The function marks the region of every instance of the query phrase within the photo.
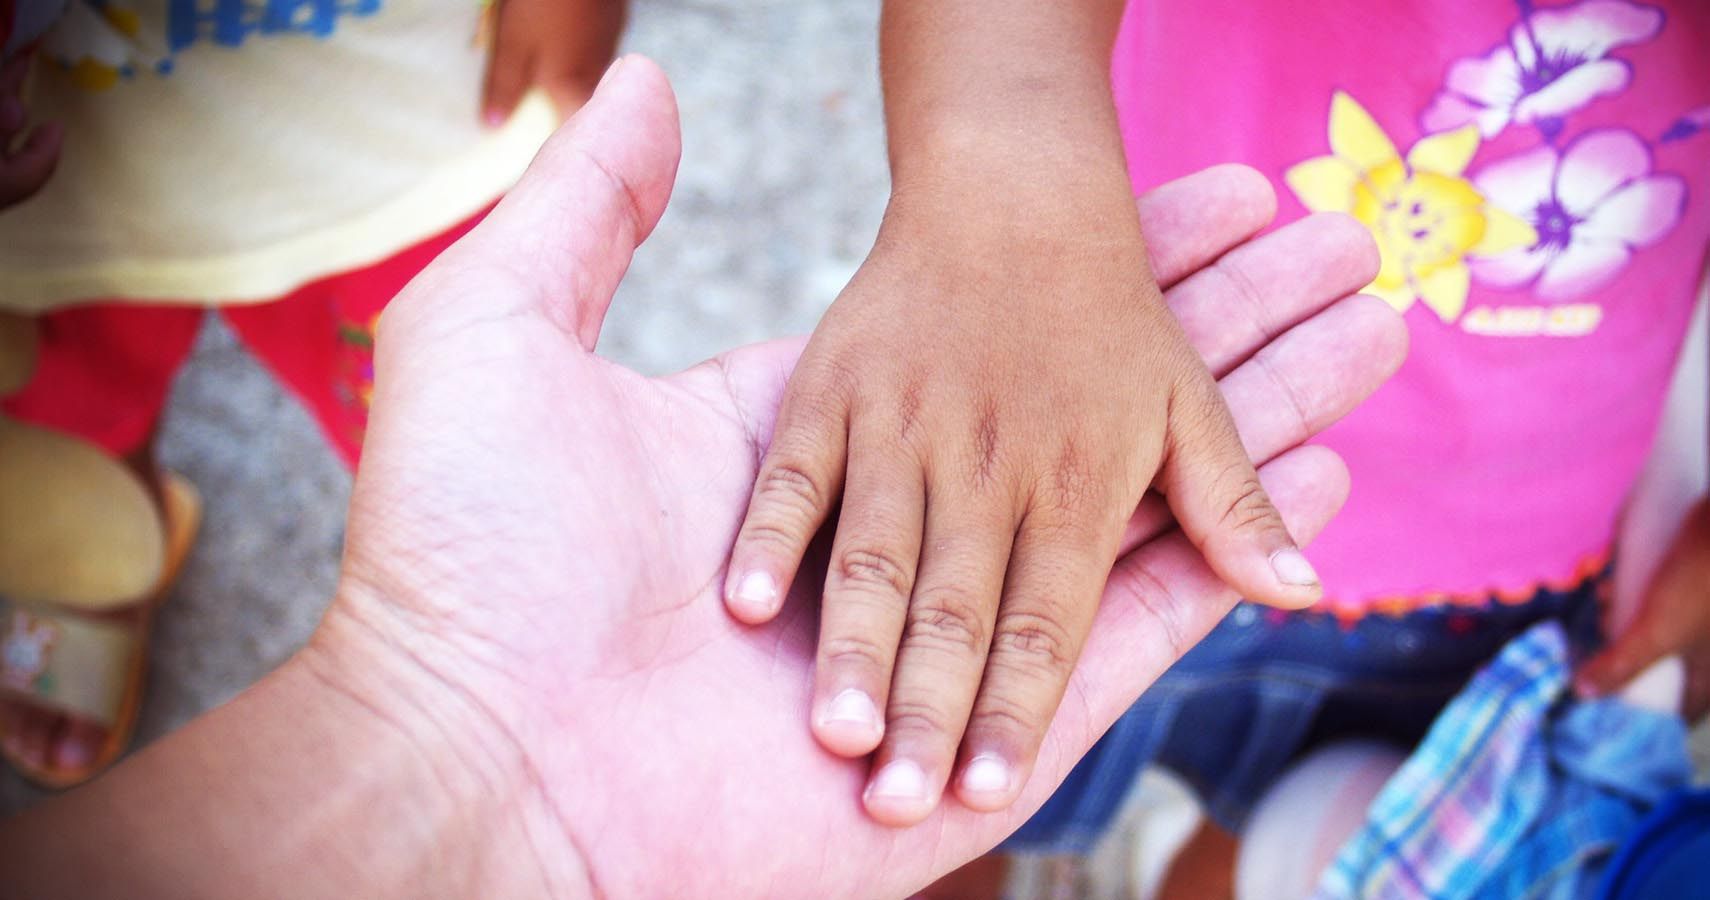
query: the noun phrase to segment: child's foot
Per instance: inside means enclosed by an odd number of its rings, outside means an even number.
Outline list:
[[[0,531],[19,537],[0,547],[0,755],[24,776],[47,787],[64,788],[86,781],[115,761],[128,744],[137,719],[147,667],[147,641],[152,620],[189,549],[199,521],[200,502],[193,488],[181,478],[164,473],[154,491],[131,470],[90,444],[56,432],[0,418]]]
[[[60,771],[81,771],[90,768],[109,735],[106,729],[98,725],[12,701],[0,701],[0,744],[7,756],[25,761],[32,768]]]

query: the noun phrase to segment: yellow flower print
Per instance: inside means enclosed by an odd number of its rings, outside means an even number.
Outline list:
[[[145,64],[144,41],[141,16],[126,3],[115,1],[94,4],[78,1],[68,5],[64,16],[43,39],[42,47],[45,55],[58,60],[67,71],[71,83],[87,91],[96,92],[110,89]]]
[[[1455,322],[1465,308],[1469,286],[1468,256],[1490,256],[1533,244],[1538,236],[1527,222],[1488,203],[1483,194],[1461,175],[1481,143],[1476,123],[1421,139],[1403,156],[1366,110],[1349,95],[1338,91],[1332,99],[1329,128],[1330,155],[1311,159],[1290,168],[1284,179],[1309,210],[1351,213],[1371,230],[1381,251],[1381,271],[1365,292],[1378,295],[1403,312],[1420,300],[1446,322]]]

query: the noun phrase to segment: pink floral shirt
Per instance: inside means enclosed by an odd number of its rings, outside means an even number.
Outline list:
[[[1389,385],[1323,437],[1350,465],[1354,489],[1346,509],[1310,551],[1327,587],[1326,605],[1345,616],[1439,603],[1524,599],[1541,586],[1575,581],[1606,562],[1617,516],[1649,448],[1710,246],[1710,4],[1703,0],[1443,3],[1357,0],[1133,0],[1112,60],[1115,91],[1135,186],[1140,190],[1218,162],[1247,162],[1274,179],[1283,222],[1315,210],[1349,213],[1371,228],[1382,253],[1382,270],[1367,290],[1404,311],[1412,336],[1410,359]]]

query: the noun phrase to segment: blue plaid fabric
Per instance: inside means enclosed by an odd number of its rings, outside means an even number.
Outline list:
[[[1583,702],[1572,699],[1569,643],[1560,623],[1539,623],[1506,647],[1441,714],[1418,749],[1384,787],[1371,806],[1365,825],[1344,845],[1318,885],[1318,900],[1353,898],[1576,898],[1594,896],[1603,867],[1650,809],[1691,779],[1685,724],[1678,718],[1635,708],[1612,699]]]
[[[1242,603],[1149,689],[1083,758],[1045,805],[1002,845],[1006,852],[1086,854],[1109,829],[1138,774],[1150,764],[1168,768],[1189,784],[1214,820],[1229,830],[1240,831],[1254,803],[1301,754],[1323,744],[1349,738],[1373,738],[1416,747],[1445,707],[1502,649],[1541,620],[1563,621],[1575,649],[1583,650],[1600,642],[1597,594],[1605,576],[1601,574],[1565,590],[1543,589],[1523,603],[1493,601],[1481,607],[1432,606],[1400,616],[1370,614],[1349,625],[1318,611],[1284,612]]]

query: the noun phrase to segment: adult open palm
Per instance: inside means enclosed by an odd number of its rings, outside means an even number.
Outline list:
[[[592,354],[603,315],[634,250],[664,211],[679,153],[676,111],[665,77],[647,60],[622,59],[581,113],[546,146],[519,185],[482,224],[434,263],[394,303],[381,322],[373,419],[352,502],[341,594],[314,642],[329,660],[391,661],[349,685],[377,710],[422,722],[482,779],[530,785],[528,854],[557,893],[614,896],[896,896],[919,887],[997,842],[1041,804],[1076,759],[1142,690],[1235,602],[1152,500],[1137,513],[1090,641],[1021,800],[1004,814],[977,814],[948,799],[924,824],[898,831],[871,821],[859,801],[868,766],[824,752],[808,729],[818,590],[798,590],[773,624],[747,629],[727,615],[720,596],[726,562],[800,340],[749,346],[670,378],[648,379]],[[1346,474],[1328,450],[1295,447],[1352,407],[1398,365],[1406,336],[1381,301],[1340,298],[1371,278],[1377,259],[1361,227],[1334,217],[1308,219],[1247,243],[1274,212],[1265,180],[1246,170],[1223,167],[1176,182],[1141,200],[1141,215],[1171,306],[1220,381],[1245,443],[1298,539],[1314,535],[1344,497]]]

